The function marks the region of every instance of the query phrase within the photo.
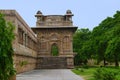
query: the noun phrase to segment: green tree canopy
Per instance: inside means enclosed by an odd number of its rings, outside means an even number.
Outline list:
[[[91,42],[86,42],[89,41],[91,32],[89,29],[78,29],[74,35],[73,40],[73,48],[74,52],[77,52],[77,55],[75,57],[75,65],[78,65],[82,63],[86,64],[87,63],[87,59],[90,57],[86,50],[83,50],[87,47],[89,47],[87,45]],[[84,54],[84,52],[85,52],[85,53]]]
[[[88,59],[93,58],[97,60],[98,62],[98,63],[102,61],[104,61],[104,66],[107,60],[107,62],[113,61],[114,63],[115,61],[115,66],[119,66],[119,64],[120,58],[119,60],[120,54],[120,50],[119,52],[120,48],[120,11],[117,11],[115,15],[112,17],[108,17],[104,20],[96,27],[91,31],[88,30],[90,29],[78,29],[74,36],[73,41],[73,48],[76,53],[77,51],[77,55],[75,57],[75,64],[78,64],[87,60]]]

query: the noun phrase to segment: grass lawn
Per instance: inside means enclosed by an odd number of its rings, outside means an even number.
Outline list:
[[[83,68],[79,68],[77,69],[73,69],[72,71],[78,75],[80,75],[83,79],[88,80],[94,80],[93,75],[94,71],[95,73],[96,68],[89,68],[87,69]]]
[[[94,67],[90,68],[86,69],[88,68],[76,68],[72,70],[75,74],[79,75],[85,80],[95,80],[94,77],[94,72],[95,72],[97,68],[92,68]],[[112,70],[120,70],[120,67],[119,69],[111,68],[109,69]],[[118,77],[118,80],[120,80],[120,75],[116,76]]]

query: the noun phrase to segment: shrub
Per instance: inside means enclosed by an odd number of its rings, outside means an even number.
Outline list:
[[[13,64],[14,66],[13,59],[13,54],[14,56],[13,52],[14,53],[12,46],[12,41],[13,41],[15,36],[13,32],[15,27],[14,26],[12,23],[8,22],[5,21],[3,14],[0,13],[0,80],[9,80],[10,77],[14,75],[15,75],[15,70]]]
[[[83,65],[82,68],[88,69],[90,67],[87,65]]]
[[[98,68],[94,74],[94,76],[95,80],[119,80],[117,76],[118,76],[119,72],[117,69],[107,68]]]

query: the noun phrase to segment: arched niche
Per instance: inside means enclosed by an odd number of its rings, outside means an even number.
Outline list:
[[[41,36],[40,41],[40,50],[42,51],[46,51],[47,47],[47,45],[46,38],[43,36]]]
[[[51,55],[54,56],[58,56],[59,54],[59,49],[56,43],[55,43],[51,45]]]
[[[63,39],[63,50],[68,50],[70,46],[70,43],[69,38],[70,40],[69,36],[65,36]]]

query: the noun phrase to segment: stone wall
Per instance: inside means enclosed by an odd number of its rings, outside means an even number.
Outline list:
[[[36,64],[37,50],[37,39],[34,33],[31,29],[22,18],[15,10],[0,10],[1,13],[5,14],[5,19],[8,21],[13,23],[15,27],[14,33],[15,35],[15,40],[13,41],[14,57],[14,62],[17,73],[19,73],[31,70],[36,68]]]
[[[16,70],[17,70],[17,73],[20,73],[32,70],[36,68],[36,58],[34,57],[27,56],[21,55],[17,55],[17,53],[14,57]]]
[[[67,68],[67,57],[39,57],[37,60],[37,69],[62,69]]]
[[[12,22],[15,26],[14,35],[15,33],[15,40],[13,41],[14,57],[14,62],[17,73],[19,73],[31,70],[37,68],[73,68],[74,66],[74,56],[72,42],[73,33],[76,31],[77,27],[73,26],[72,19],[73,14],[72,13],[70,10],[67,11],[65,15],[48,15],[44,16],[38,11],[36,15],[37,19],[36,25],[37,27],[31,29],[22,18],[15,10],[0,10],[1,13],[5,14],[5,19],[10,22]],[[55,57],[52,56],[51,51],[52,45],[56,45],[57,46],[59,51],[59,55]],[[35,31],[33,33],[32,29]],[[37,67],[36,65],[37,63]]]

